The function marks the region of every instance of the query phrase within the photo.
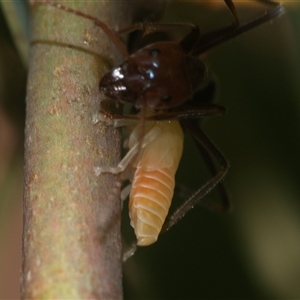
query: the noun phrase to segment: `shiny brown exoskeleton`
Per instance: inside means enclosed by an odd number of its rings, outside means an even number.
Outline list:
[[[167,42],[158,42],[147,46],[134,53],[126,61],[102,78],[100,82],[100,90],[109,97],[124,102],[129,102],[139,108],[144,105],[149,109],[163,110],[178,106],[184,103],[192,96],[194,92],[206,86],[210,79],[209,71],[206,65],[196,57],[186,54],[183,48],[178,43],[166,41]]]
[[[105,32],[112,41],[125,56],[125,61],[103,77],[100,81],[100,89],[106,96],[117,101],[130,103],[141,110],[142,121],[146,120],[157,121],[178,120],[182,126],[189,130],[213,177],[180,206],[166,221],[161,232],[168,230],[188,211],[196,204],[200,203],[216,210],[226,211],[231,207],[223,185],[221,181],[226,175],[228,168],[228,162],[201,129],[198,123],[198,119],[203,117],[224,114],[226,109],[218,105],[212,104],[214,84],[207,66],[197,56],[228,40],[271,20],[283,14],[284,9],[280,4],[267,0],[256,0],[265,4],[271,8],[259,16],[244,23],[240,22],[235,6],[231,0],[224,0],[235,19],[234,23],[220,29],[204,34],[200,34],[199,26],[186,24],[171,24],[139,23],[119,31],[118,34],[128,33],[138,30],[144,31],[146,34],[154,32],[164,32],[171,29],[182,28],[191,31],[178,43],[167,41],[162,41],[148,45],[129,55],[125,48],[116,35],[105,23],[91,16],[48,0],[39,1],[63,10],[91,20]],[[203,201],[204,196],[218,185],[224,202],[219,206]],[[221,165],[218,172],[215,166],[214,159]],[[135,119],[138,117],[126,115],[121,118]],[[112,119],[119,117],[104,113]],[[147,116],[149,111],[151,111],[151,117]],[[143,142],[139,142],[141,149]]]
[[[173,24],[174,28],[179,27],[190,29],[190,33],[179,43],[168,41],[159,42],[151,44],[133,53],[119,66],[114,69],[103,77],[100,82],[100,90],[109,97],[118,101],[131,103],[138,108],[145,107],[158,110],[165,110],[179,106],[192,99],[195,92],[207,86],[211,79],[210,73],[206,66],[197,56],[221,43],[262,24],[282,14],[284,10],[282,6],[276,3],[269,1],[262,1],[273,7],[261,16],[244,24],[240,24],[237,12],[233,3],[231,0],[224,0],[235,18],[235,23],[216,31],[207,34],[201,35],[198,26],[185,24]],[[126,33],[137,30],[142,30],[147,33],[166,30],[170,30],[172,25],[145,23],[140,23],[120,31],[122,33]]]

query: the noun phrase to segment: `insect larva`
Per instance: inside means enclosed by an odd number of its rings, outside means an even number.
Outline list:
[[[137,239],[138,246],[145,246],[154,243],[157,239],[167,215],[170,207],[174,192],[175,182],[175,174],[182,155],[183,145],[183,133],[181,127],[177,121],[164,121],[162,122],[156,122],[154,126],[160,129],[160,134],[142,150],[139,161],[136,167],[136,171],[132,183],[132,189],[130,194],[129,209],[131,224],[134,228]],[[138,139],[135,143],[137,145]]]
[[[140,153],[138,153],[140,125],[137,125],[130,135],[128,145],[130,150],[116,168],[110,167],[109,168],[101,167],[97,168],[98,174],[106,172],[115,173],[124,172],[128,177],[132,177],[132,186],[130,194],[129,207],[129,212],[131,220],[131,224],[134,229],[137,240],[137,245],[142,246],[146,246],[154,243],[157,239],[167,215],[170,207],[174,192],[175,182],[175,175],[182,155],[183,147],[183,133],[180,125],[178,121],[147,121],[145,135],[142,143]]]

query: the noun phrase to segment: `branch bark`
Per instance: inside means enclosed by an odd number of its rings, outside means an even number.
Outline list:
[[[120,219],[121,206],[118,197],[110,197],[116,178],[109,174],[98,177],[93,172],[94,166],[109,165],[116,165],[120,157],[120,131],[101,124],[93,125],[93,116],[99,109],[99,79],[120,57],[119,52],[104,33],[90,21],[57,9],[45,4],[32,4],[32,42],[27,90],[27,115],[26,120],[24,210],[23,255],[21,285],[21,299],[122,299]],[[99,18],[114,28],[127,26],[131,21],[131,14],[126,7],[126,2],[118,1],[97,2],[93,1],[72,2],[66,3],[74,8]]]

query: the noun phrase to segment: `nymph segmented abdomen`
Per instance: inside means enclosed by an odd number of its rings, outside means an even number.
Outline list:
[[[131,224],[134,228],[137,239],[137,245],[142,246],[150,245],[156,241],[160,232],[169,210],[174,191],[175,181],[175,176],[173,168],[165,168],[154,170],[148,170],[138,166],[132,186],[129,205]]]

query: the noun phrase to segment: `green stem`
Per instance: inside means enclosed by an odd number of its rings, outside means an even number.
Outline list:
[[[104,124],[93,125],[93,115],[99,111],[100,96],[98,88],[99,80],[116,61],[120,61],[119,52],[106,35],[89,20],[57,9],[45,4],[32,4],[32,43],[30,55],[28,83],[25,149],[24,225],[23,242],[23,262],[21,284],[22,299],[122,299],[120,216],[121,208],[118,196],[110,197],[117,177],[108,174],[97,177],[93,171],[94,167],[104,165],[116,165],[120,158],[120,135],[119,131]],[[74,8],[95,16],[104,21],[109,20],[114,28],[126,26],[130,23],[130,14],[122,7],[127,2],[117,1],[96,2],[92,1],[74,1],[67,3]]]

